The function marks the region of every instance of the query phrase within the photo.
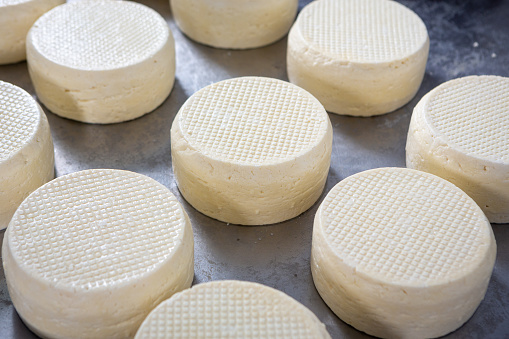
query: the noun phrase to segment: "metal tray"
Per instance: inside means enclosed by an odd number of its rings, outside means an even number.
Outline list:
[[[176,40],[177,70],[175,87],[166,101],[152,113],[133,121],[106,126],[85,124],[61,118],[46,110],[54,138],[56,176],[91,168],[112,168],[129,170],[148,175],[168,187],[184,205],[192,221],[195,240],[195,284],[218,279],[239,279],[259,282],[283,291],[308,307],[324,322],[332,338],[358,338],[369,337],[339,320],[324,303],[316,291],[311,277],[309,265],[313,219],[316,210],[326,193],[338,182],[348,176],[367,169],[388,166],[404,167],[406,135],[412,110],[422,96],[440,83],[461,76],[476,74],[494,74],[509,77],[509,1],[495,0],[400,0],[403,4],[412,9],[422,18],[428,28],[431,44],[429,59],[423,83],[416,97],[407,105],[393,113],[371,118],[360,118],[330,115],[334,131],[332,162],[325,190],[320,199],[311,209],[293,220],[269,226],[245,227],[225,224],[198,213],[182,198],[176,186],[171,168],[170,145],[170,129],[172,121],[179,108],[189,96],[204,86],[228,78],[249,75],[267,76],[286,80],[286,38],[263,48],[241,51],[215,49],[198,44],[185,37],[175,26],[167,0],[146,0],[141,2],[153,8],[167,19]],[[509,225],[493,224],[498,247],[497,261],[485,299],[470,320],[446,338],[508,338],[509,331]],[[8,294],[3,269],[0,269],[0,338],[36,338],[22,323],[15,311]],[[17,85],[34,94],[25,62],[0,67],[0,79]],[[300,8],[310,1],[300,0]]]

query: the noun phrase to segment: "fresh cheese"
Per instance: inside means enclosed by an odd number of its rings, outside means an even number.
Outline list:
[[[45,338],[122,338],[133,337],[142,321],[155,306],[175,293],[190,287],[193,277],[193,233],[187,215],[172,193],[161,184],[143,175],[127,171],[94,169],[74,173],[57,178],[34,191],[20,206],[13,217],[5,234],[2,249],[3,266],[10,296],[16,310],[27,326],[38,335]]]
[[[257,77],[244,77],[227,80],[210,85],[193,94],[181,108],[174,120],[171,130],[171,144],[172,164],[176,181],[183,196],[193,207],[212,218],[231,223],[249,225],[271,224],[293,218],[308,209],[319,197],[323,190],[330,164],[332,141],[332,127],[327,114],[322,105],[311,95],[295,85],[276,79]]]
[[[25,46],[26,36],[30,28],[37,19],[43,14],[54,7],[59,5],[65,3],[65,0],[0,0],[0,64],[6,64],[13,63],[25,60],[26,56],[26,48]]]
[[[84,0],[65,4],[50,11],[37,20],[27,35],[27,59],[30,76],[39,99],[51,111],[63,117],[89,123],[113,123],[131,120],[151,111],[161,104],[169,94],[173,86],[175,73],[175,50],[173,37],[165,20],[153,10],[143,5],[128,1],[100,0]]]
[[[171,8],[178,27],[189,37],[198,42],[215,47],[221,48],[242,49],[260,47],[274,42],[286,35],[296,16],[299,0],[170,0]]]
[[[49,125],[45,114],[32,96],[22,89],[12,84],[0,81],[0,229],[6,228],[14,212],[25,198],[33,191],[54,177],[54,149]]]
[[[482,211],[471,198],[451,183],[431,174],[404,168],[380,168],[355,174],[338,183],[328,194],[318,209],[314,223],[311,262],[313,278],[318,291],[330,308],[344,321],[362,331],[374,336],[388,338],[426,338],[442,336],[458,328],[470,318],[484,297],[493,268],[496,254],[496,242],[490,224]]]
[[[452,182],[472,197],[483,210],[490,221],[494,223],[509,223],[509,78],[494,76],[469,76],[449,81],[439,86],[423,97],[414,110],[409,129],[406,148],[406,163],[408,167],[432,173]]]
[[[287,55],[287,66],[288,76],[291,82],[307,90],[317,98],[329,112],[355,116],[369,116],[382,114],[393,111],[409,102],[417,91],[422,81],[428,56],[429,40],[425,25],[415,13],[395,1],[383,0],[320,0],[312,2],[303,9],[289,33]]]
[[[177,294],[162,303],[150,313],[137,332],[135,339],[196,338],[216,338],[243,339],[248,338],[273,339],[331,339],[325,327],[313,313],[303,305],[282,292],[257,283],[240,281],[227,280],[204,283],[195,286]]]

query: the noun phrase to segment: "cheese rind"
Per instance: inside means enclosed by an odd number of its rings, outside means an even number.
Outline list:
[[[215,47],[222,48],[243,49],[260,47],[274,42],[286,35],[296,15],[298,6],[298,0],[217,0],[213,1],[201,0],[170,0],[170,5],[178,27],[189,37],[198,42]]]
[[[86,0],[66,4],[58,7],[42,16],[31,29],[27,37],[27,59],[29,71],[37,95],[43,104],[56,114],[70,119],[91,123],[113,123],[131,120],[152,111],[164,101],[173,87],[175,74],[175,50],[173,37],[165,20],[153,10],[143,5],[128,1],[101,0],[97,1]]]
[[[132,337],[147,314],[163,300],[191,285],[193,277],[193,234],[187,215],[170,191],[154,180],[140,174],[117,170],[87,170],[59,177],[36,190],[18,208],[5,234],[2,250],[3,264],[9,293],[17,312],[30,329],[40,336],[55,338],[119,338]]]
[[[406,159],[407,167],[428,172],[439,176],[451,182],[460,188],[476,201],[492,223],[509,223],[509,133],[509,100],[507,96],[509,89],[509,78],[494,76],[469,76],[445,82],[424,96],[415,108],[411,119],[406,146]]]
[[[26,36],[30,28],[33,24],[40,16],[54,7],[65,3],[65,0],[0,0],[0,64],[8,64],[26,60],[26,45],[25,47]]]
[[[317,100],[305,91],[289,83],[275,79],[256,77],[245,77],[227,80],[206,87],[191,96],[182,107],[174,120],[171,131],[172,166],[178,186],[185,199],[199,211],[218,220],[236,224],[255,225],[274,223],[293,218],[308,209],[318,198],[323,190],[330,163],[332,143],[332,128],[326,112]]]
[[[493,268],[496,254],[496,243],[490,224],[480,209],[471,198],[451,183],[428,173],[403,168],[381,168],[358,173],[340,182],[331,190],[318,209],[314,224],[312,245],[311,266],[314,281],[318,291],[330,308],[344,321],[358,329],[372,335],[387,338],[425,338],[442,336],[456,329],[469,319],[484,297]]]
[[[152,311],[140,327],[135,338],[140,339],[187,338],[215,338],[244,339],[267,338],[292,339],[307,338],[326,339],[330,337],[325,327],[311,311],[298,302],[282,292],[257,283],[231,280],[224,280],[199,284],[175,295],[162,303]]]
[[[9,83],[0,81],[0,188],[0,229],[6,228],[10,221],[13,214],[24,199],[34,190],[54,178],[54,149],[49,125],[45,114],[32,96],[22,89]]]
[[[429,48],[429,40],[426,28],[421,19],[412,11],[396,2],[384,0],[319,0],[311,3],[302,10],[290,31],[288,39],[287,64],[288,76],[291,82],[307,90],[317,98],[329,112],[340,114],[358,116],[371,116],[390,112],[404,105],[414,97],[423,79]]]

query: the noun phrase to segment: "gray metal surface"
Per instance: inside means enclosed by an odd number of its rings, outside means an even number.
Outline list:
[[[217,279],[239,279],[259,282],[283,291],[310,308],[326,325],[333,338],[360,338],[369,337],[340,321],[322,301],[314,288],[309,267],[313,218],[319,204],[325,195],[337,182],[350,175],[366,169],[387,166],[405,167],[405,141],[412,109],[424,94],[444,81],[471,74],[493,74],[509,76],[509,2],[500,0],[444,1],[402,0],[401,2],[419,14],[428,27],[431,43],[430,54],[425,78],[417,96],[406,106],[390,114],[372,118],[358,118],[330,115],[334,130],[332,164],[325,190],[320,199],[311,209],[295,219],[275,225],[259,227],[242,227],[215,221],[195,211],[181,196],[176,186],[171,168],[170,147],[170,129],[173,118],[184,101],[197,90],[211,83],[228,78],[247,75],[267,76],[287,80],[285,63],[286,39],[263,48],[245,51],[237,51],[213,49],[190,41],[175,27],[167,0],[140,1],[155,9],[167,19],[175,37],[177,54],[177,71],[175,87],[166,101],[152,113],[130,122],[105,126],[84,124],[64,119],[46,111],[52,130],[55,147],[57,176],[89,168],[115,168],[129,170],[148,175],[166,186],[178,197],[191,217],[195,239],[195,275],[194,284]],[[498,247],[498,253],[494,271],[485,300],[467,323],[446,338],[509,338],[509,225],[493,225]],[[32,338],[36,337],[21,322],[12,305],[7,291],[3,269],[0,269],[0,338]],[[17,85],[34,94],[27,71],[26,62],[0,67],[0,79]],[[300,8],[309,1],[300,1]]]

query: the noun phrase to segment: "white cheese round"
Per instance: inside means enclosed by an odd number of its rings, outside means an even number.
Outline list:
[[[407,167],[424,171],[437,175],[455,184],[476,201],[492,223],[509,223],[509,78],[494,76],[469,76],[449,81],[439,86],[423,97],[414,110],[409,129],[406,148],[406,161]]]
[[[200,284],[177,294],[162,303],[150,313],[137,332],[135,339],[196,338],[218,338],[243,339],[248,338],[273,339],[331,339],[325,327],[313,313],[303,305],[282,292],[257,283],[240,281],[227,280]]]
[[[403,168],[380,168],[359,173],[349,177],[340,182],[330,191],[317,211],[313,232],[311,266],[314,281],[318,291],[330,308],[344,321],[362,331],[374,336],[388,338],[425,338],[442,336],[458,328],[470,318],[484,297],[495,261],[496,245],[491,226],[482,211],[471,198],[454,185],[432,174]]]
[[[175,293],[191,286],[193,275],[193,233],[187,215],[172,193],[161,184],[143,175],[127,171],[96,169],[77,172],[57,178],[36,190],[20,205],[6,231],[2,249],[3,262],[8,290],[16,311],[31,330],[41,337],[62,338],[124,338],[133,337],[142,321],[155,306]]]
[[[54,178],[54,149],[49,125],[45,114],[32,96],[22,89],[9,83],[0,81],[0,229],[6,228],[10,221],[13,214],[24,199],[37,188]]]
[[[322,105],[311,95],[295,85],[276,79],[256,77],[244,77],[227,80],[207,86],[190,97],[178,112],[171,129],[171,149],[173,169],[178,186],[185,199],[199,211],[211,217],[225,222],[248,225],[257,225],[275,223],[295,217],[313,205],[323,191],[330,164],[332,141],[332,127],[327,114]]]
[[[143,5],[128,1],[100,0],[85,0],[69,3],[55,8],[39,18],[29,32],[27,38],[27,59],[30,75],[36,92],[41,102],[53,112],[67,118],[90,123],[113,123],[131,120],[151,111],[161,104],[169,94],[173,86],[175,73],[175,50],[173,37],[165,20],[153,10]]]
[[[65,0],[0,0],[0,64],[6,64],[13,63],[25,60],[26,56],[26,48],[25,46],[26,36],[33,23],[43,14],[52,8],[61,4],[65,3]]]
[[[292,24],[296,15],[298,6],[298,0],[170,0],[172,12],[178,26],[187,36],[198,42],[218,48],[245,49],[263,46],[274,42],[286,35]]]
[[[357,116],[370,116],[391,112],[409,102],[416,93],[422,81],[428,56],[429,40],[425,25],[415,13],[395,1],[383,0],[319,0],[310,3],[300,13],[289,34],[287,56],[287,66],[288,76],[291,82],[307,90],[317,98],[329,112]]]

